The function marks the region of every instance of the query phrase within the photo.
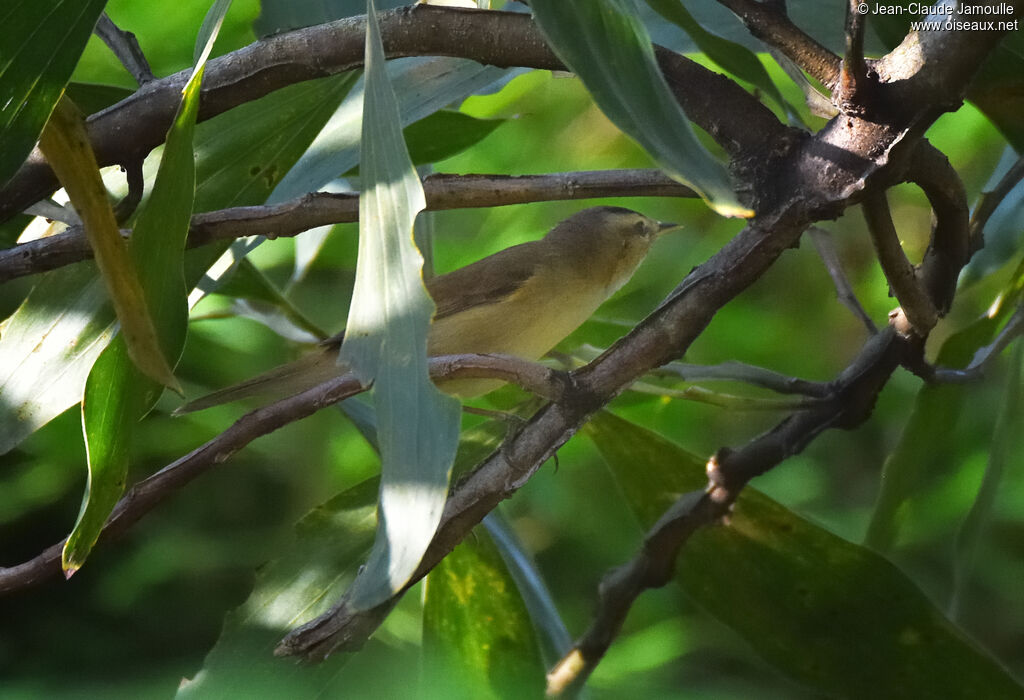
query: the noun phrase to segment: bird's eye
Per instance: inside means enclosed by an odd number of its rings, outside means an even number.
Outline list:
[[[646,229],[645,222],[641,220],[637,222],[634,226],[635,230],[638,235],[646,235]]]

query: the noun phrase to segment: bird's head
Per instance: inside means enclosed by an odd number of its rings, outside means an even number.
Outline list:
[[[628,280],[647,254],[656,239],[665,232],[678,228],[678,224],[661,222],[629,209],[615,206],[599,206],[583,210],[563,221],[548,233],[546,239],[562,253],[573,256],[592,274],[601,276],[612,289],[619,289]]]

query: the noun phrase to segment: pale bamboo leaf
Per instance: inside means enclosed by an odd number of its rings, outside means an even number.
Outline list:
[[[385,600],[406,583],[418,565],[439,523],[457,446],[460,416],[460,403],[440,392],[429,379],[426,350],[427,333],[434,306],[420,278],[423,259],[411,240],[416,213],[426,207],[423,190],[402,138],[398,104],[384,69],[384,55],[372,0],[367,0],[366,87],[362,132],[361,170],[364,189],[360,198],[360,236],[355,285],[341,356],[365,383],[372,383],[382,464],[382,478],[377,536],[369,560],[350,590],[350,604],[357,609],[371,608]]]

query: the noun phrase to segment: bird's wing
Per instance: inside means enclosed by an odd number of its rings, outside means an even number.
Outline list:
[[[543,247],[536,242],[528,242],[501,251],[469,265],[427,281],[426,286],[436,305],[435,321],[461,311],[505,298],[518,290],[533,273],[542,256]],[[524,251],[533,255],[520,255]]]

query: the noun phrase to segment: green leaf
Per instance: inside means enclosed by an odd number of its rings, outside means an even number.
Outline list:
[[[994,431],[986,470],[974,502],[959,528],[954,544],[954,565],[953,592],[950,607],[950,614],[955,620],[959,615],[967,586],[967,581],[1002,486],[1007,465],[1015,454],[1019,454],[1021,445],[1019,428],[1024,422],[1024,405],[1021,400],[1022,386],[1022,365],[1024,361],[1024,344],[1018,343],[1011,360],[1004,398]]]
[[[389,64],[386,71],[398,100],[401,126],[407,126],[493,83],[508,74],[507,70],[479,64],[469,60],[443,57],[426,58]],[[299,161],[288,173],[274,192],[271,201],[276,202],[319,189],[359,164],[360,156],[364,87],[358,84],[339,107]]]
[[[131,250],[144,284],[145,296],[163,354],[175,365],[183,349],[188,319],[187,293],[184,274],[184,249],[194,202],[196,180],[193,142],[204,64],[231,0],[217,0],[207,17],[209,31],[199,33],[196,68],[184,91],[174,122],[169,129],[153,190],[134,226]],[[78,570],[84,563],[125,486],[134,427],[161,395],[161,386],[128,362],[130,350],[121,334],[103,352],[90,372],[85,388],[82,411],[89,472],[83,507],[62,552],[62,567],[68,577]]]
[[[232,297],[239,301],[232,307],[237,315],[253,319],[265,325],[281,335],[300,342],[318,342],[329,335],[303,314],[273,283],[266,275],[245,258],[229,280],[218,288],[218,293]]]
[[[106,291],[93,263],[87,262],[44,274],[27,298],[8,321],[0,340],[0,454],[4,454],[69,407],[81,400],[89,370],[116,331],[112,323],[113,314]]]
[[[896,567],[872,551],[844,540],[802,518],[748,486],[741,495],[727,523],[699,530],[688,540],[679,557],[676,581],[694,601],[745,639],[758,654],[783,673],[821,693],[842,698],[972,697],[1023,698],[1024,691],[1007,672],[947,619]],[[649,527],[678,495],[704,487],[704,461],[660,436],[605,412],[597,416],[586,429],[608,464],[640,522]]]
[[[494,543],[484,528],[477,528],[428,575],[425,585],[423,621],[424,685],[439,695],[446,692],[460,696],[470,693],[476,698],[541,697],[544,684],[544,671],[529,615],[516,585]]]
[[[350,603],[357,609],[371,608],[384,601],[406,583],[420,561],[439,523],[457,446],[461,412],[459,402],[439,391],[429,379],[426,351],[427,333],[434,306],[421,280],[422,257],[411,242],[415,214],[425,207],[425,196],[401,136],[398,105],[384,70],[385,59],[372,0],[367,1],[366,77],[361,161],[364,187],[360,199],[360,235],[355,284],[341,356],[365,384],[373,383],[382,469],[378,535],[368,561],[350,590]]]
[[[964,270],[960,284],[961,288],[967,287],[1002,267],[1019,255],[1024,243],[1024,179],[1007,193],[992,213],[984,227],[984,247],[973,255]],[[974,205],[974,214],[985,205],[986,200],[994,196],[993,191],[1015,163],[1021,158],[1011,145],[1007,145],[989,180],[982,189],[982,193]]]
[[[845,49],[844,21],[846,8],[843,3],[825,2],[818,0],[786,0],[786,13],[798,27],[807,29],[814,39],[840,56]],[[765,52],[765,44],[753,35],[735,14],[721,2],[688,2],[688,10],[704,29],[730,41],[740,44],[757,53]],[[665,25],[652,16],[646,24],[658,43],[683,53],[692,53],[702,50],[688,37],[679,37],[677,32],[669,33],[663,30]],[[865,51],[877,52],[880,44],[870,32],[865,41]]]
[[[748,217],[754,214],[737,200],[725,168],[698,141],[686,116],[672,94],[657,65],[650,39],[638,17],[634,0],[536,0],[531,3],[537,23],[557,54],[582,80],[603,112],[623,131],[649,152],[671,176],[698,191],[709,205],[722,215]]]
[[[131,359],[145,375],[167,386],[177,389],[178,385],[159,345],[156,329],[148,308],[138,269],[121,234],[91,146],[82,115],[69,99],[65,98],[58,103],[40,137],[39,145],[67,193],[84,224],[84,229],[97,266],[107,288],[120,325],[120,331]]]
[[[887,458],[882,470],[879,494],[865,538],[865,544],[881,552],[889,551],[896,545],[901,528],[907,516],[913,496],[919,492],[922,479],[947,473],[958,437],[955,428],[968,395],[968,387],[962,384],[924,385],[918,393],[913,410],[897,445]],[[947,339],[940,350],[936,362],[939,367],[964,368],[977,351],[989,343],[1002,323],[1012,311],[1024,290],[1024,262],[1014,273],[996,309]]]
[[[665,19],[676,25],[690,36],[698,48],[717,64],[733,75],[751,84],[769,96],[786,114],[795,114],[780,92],[755,54],[744,46],[720,37],[708,31],[697,22],[680,0],[646,0],[647,4]]]
[[[415,165],[432,163],[449,158],[477,144],[506,121],[502,119],[479,119],[460,112],[448,110],[440,110],[406,127],[403,132],[412,161]]]
[[[52,0],[48,2],[33,2],[26,0],[9,0],[1,13],[5,30],[0,33],[0,185],[4,184],[30,153],[72,73],[107,0]]]
[[[511,577],[515,582],[538,635],[542,660],[546,668],[552,667],[571,649],[572,641],[550,592],[534,562],[500,512],[496,510],[484,517],[483,523],[497,548]]]
[[[502,119],[479,119],[460,112],[448,110],[440,110],[405,127],[403,134],[413,165],[422,165],[432,163],[449,158],[473,146],[485,138],[506,121]],[[345,175],[359,174],[357,167]]]
[[[0,340],[0,454],[8,451],[66,409],[81,400],[87,378],[97,357],[114,335],[113,314],[93,262],[84,262],[42,275],[28,298],[11,318]],[[194,211],[206,211],[225,207],[262,203],[320,130],[356,79],[350,73],[290,86],[197,125],[195,140],[197,182]],[[227,248],[226,242],[185,252],[186,286],[192,288]]]
[[[375,525],[375,506],[380,480],[372,478],[344,492],[305,516],[297,525],[294,536],[281,557],[260,569],[252,593],[242,605],[227,615],[222,632],[215,646],[206,657],[201,672],[181,685],[176,698],[251,697],[313,698],[342,697],[346,681],[338,676],[339,670],[353,655],[336,654],[316,666],[299,666],[294,660],[273,657],[274,648],[284,632],[310,617],[325,613],[354,577],[359,565],[371,547]]]
[[[327,611],[349,585],[372,547],[376,523],[375,514],[381,479],[373,477],[349,489],[304,516],[296,526],[292,541],[283,548],[284,555],[259,569],[252,594],[242,606],[227,615],[221,636],[206,658],[201,672],[179,690],[179,698],[275,696],[299,699],[338,696],[346,687],[344,678],[338,678],[338,670],[353,655],[337,653],[315,667],[296,665],[293,659],[274,658],[273,652],[279,639],[288,630]],[[492,421],[467,431],[460,441],[456,470],[465,472],[493,451],[504,435],[504,427]],[[377,428],[374,415],[364,415],[357,427],[373,446]],[[358,406],[352,398],[341,405]]]
[[[359,73],[350,72],[283,88],[253,102],[247,103],[200,124],[197,130],[197,152],[201,157],[197,164],[196,211],[208,211],[230,206],[264,203],[298,162],[356,82]]]
[[[201,71],[213,48],[214,44],[232,0],[214,0],[207,12],[199,29],[193,52],[193,63],[196,71]]]

